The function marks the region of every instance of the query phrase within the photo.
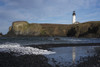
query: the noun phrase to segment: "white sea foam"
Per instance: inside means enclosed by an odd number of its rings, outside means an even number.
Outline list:
[[[23,55],[27,54],[32,55],[30,54],[41,55],[45,55],[43,54],[47,55],[50,54],[54,54],[55,52],[50,51],[36,48],[30,47],[28,47],[20,46],[20,44],[14,43],[10,43],[8,44],[4,44],[0,45],[0,52],[9,52],[7,53],[13,52],[18,54],[19,55]]]

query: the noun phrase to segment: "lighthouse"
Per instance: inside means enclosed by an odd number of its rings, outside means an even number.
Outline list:
[[[74,10],[72,16],[73,16],[72,23],[75,24],[76,22],[76,15]]]

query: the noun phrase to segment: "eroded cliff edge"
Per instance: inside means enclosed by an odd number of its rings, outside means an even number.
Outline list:
[[[72,24],[68,25],[62,24],[38,24],[34,23],[30,24],[28,22],[24,21],[16,21],[11,24],[13,25],[9,27],[9,33],[8,31],[7,36],[60,36],[75,37],[97,37],[95,38],[100,37],[100,21],[94,21],[88,22],[77,24]]]

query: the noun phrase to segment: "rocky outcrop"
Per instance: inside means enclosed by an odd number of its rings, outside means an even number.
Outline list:
[[[100,37],[100,21],[94,21],[88,22],[77,24],[63,25],[65,24],[38,24],[34,23],[30,24],[28,22],[24,21],[15,21],[17,22],[13,22],[12,26],[9,27],[9,32],[6,34],[9,36],[21,36],[19,35],[24,36],[60,36],[75,37]]]
[[[41,26],[38,24],[29,24],[28,22],[24,21],[17,21],[15,22],[12,23],[12,26],[9,27],[9,31],[7,35],[12,35],[10,34],[15,35],[19,35],[26,36],[27,35],[32,36],[32,35],[36,36],[40,34]]]
[[[0,37],[4,34],[0,33]]]

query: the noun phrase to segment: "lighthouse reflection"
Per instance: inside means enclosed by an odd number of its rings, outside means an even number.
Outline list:
[[[91,46],[93,47],[89,46],[73,46],[69,47],[60,47],[52,48],[52,51],[54,51],[57,53],[48,55],[45,56],[49,58],[49,63],[54,64],[52,65],[62,65],[60,66],[58,67],[77,67],[77,63],[78,64],[82,62],[87,61],[87,59],[88,57],[96,55],[95,54],[95,49],[93,49],[97,46]],[[85,57],[86,59],[84,59]],[[57,66],[53,66],[55,67]]]
[[[72,49],[72,58],[73,64],[75,64],[76,52],[76,48],[74,46]]]

